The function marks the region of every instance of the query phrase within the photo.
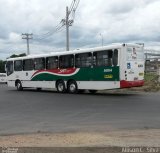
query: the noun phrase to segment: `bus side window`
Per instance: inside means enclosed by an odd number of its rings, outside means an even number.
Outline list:
[[[7,75],[8,76],[12,74],[13,72],[13,61],[8,61],[6,65]]]
[[[47,57],[46,60],[46,69],[50,69],[48,70],[53,69],[57,69],[58,67],[58,57],[56,56],[54,57]]]
[[[113,57],[112,53],[113,54],[112,50],[105,50],[107,51],[102,51],[94,52],[93,54],[93,58],[94,62],[93,60],[94,66],[99,66],[97,67],[102,66],[112,66],[112,55]]]
[[[116,49],[114,50],[113,59],[113,65],[116,66],[118,65],[118,49]]]
[[[22,60],[18,60],[14,61],[14,70],[17,71],[22,71],[23,69],[23,67]]]
[[[27,60],[23,60],[23,70],[25,71],[29,71],[34,70],[34,64],[33,59],[25,59]]]
[[[108,52],[108,66],[112,66],[113,64],[113,52],[114,51],[110,50]]]
[[[92,66],[92,53],[82,53],[80,54],[76,54],[75,57],[75,67],[81,68],[82,67],[88,67]]]
[[[59,66],[61,69],[66,68],[70,68],[74,67],[74,55],[62,55],[64,56],[60,56],[59,59]]]
[[[45,58],[37,58],[35,59],[34,60],[34,69],[37,70],[41,70],[45,69]]]

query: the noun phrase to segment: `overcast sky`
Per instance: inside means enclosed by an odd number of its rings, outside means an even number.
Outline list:
[[[92,0],[80,0],[80,2],[76,12],[74,23],[72,27],[70,27],[70,43],[71,49],[89,47],[100,46],[102,37],[100,34],[102,34],[104,41],[104,45],[121,42],[138,42],[145,43],[145,46],[148,48],[160,49],[160,0]],[[30,43],[30,49],[33,54],[50,52],[56,50],[65,50],[65,29],[63,29],[58,33],[54,33],[53,35],[42,40],[37,39],[37,35],[42,35],[50,31],[54,31],[55,27],[65,16],[66,7],[71,5],[72,0],[4,0],[0,0],[0,59],[4,59],[12,54],[17,54],[26,52],[26,41],[21,39],[21,33],[33,33],[33,39]]]

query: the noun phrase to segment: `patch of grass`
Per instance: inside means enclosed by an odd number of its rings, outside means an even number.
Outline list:
[[[150,81],[154,80],[157,76],[157,74],[153,73],[145,73],[144,78],[145,81]]]
[[[145,91],[154,91],[152,92],[159,91],[160,89],[160,82],[158,80],[159,76],[155,73],[146,73],[144,77],[145,83],[145,87],[146,85]]]

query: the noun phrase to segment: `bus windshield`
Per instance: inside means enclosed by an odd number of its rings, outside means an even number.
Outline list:
[[[128,47],[127,50],[127,60],[129,61],[133,61],[144,60],[144,54],[142,48],[134,47]]]

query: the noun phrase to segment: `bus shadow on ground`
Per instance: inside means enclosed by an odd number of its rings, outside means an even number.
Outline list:
[[[75,94],[64,92],[66,93],[60,93],[55,90],[46,89],[38,90],[34,89],[36,88],[24,88],[23,91],[18,91],[15,89],[10,89],[10,91],[19,92],[27,92],[42,93],[56,94],[63,95],[84,95],[88,96],[86,95],[91,96],[129,96],[140,95],[140,93],[132,91],[126,92],[126,91],[124,92],[116,90],[118,89],[114,90],[111,90],[99,91],[96,93],[90,93],[90,92],[86,90],[85,92],[81,93],[73,93]]]

